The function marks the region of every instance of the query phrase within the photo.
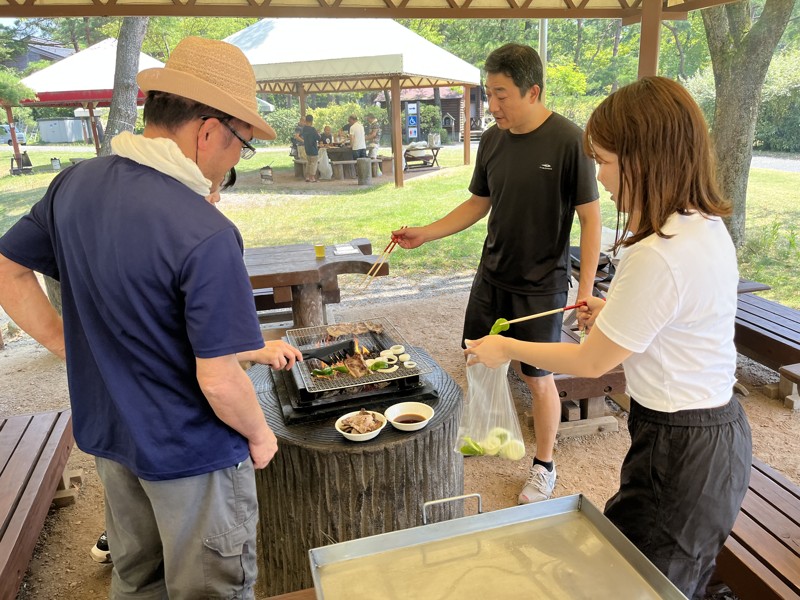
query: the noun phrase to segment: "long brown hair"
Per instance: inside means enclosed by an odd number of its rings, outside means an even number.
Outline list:
[[[716,181],[715,162],[707,125],[699,108],[688,92],[678,83],[663,77],[645,77],[609,95],[593,112],[587,124],[584,136],[584,151],[594,158],[594,144],[617,155],[619,160],[619,180],[618,205],[628,213],[639,212],[639,221],[636,232],[628,238],[630,218],[625,216],[622,236],[615,241],[614,252],[621,246],[629,246],[654,233],[664,238],[669,237],[661,230],[672,213],[686,214],[697,211],[705,216],[725,216],[732,213],[730,203],[722,197]]]

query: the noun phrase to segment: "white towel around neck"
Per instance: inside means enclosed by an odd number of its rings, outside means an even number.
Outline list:
[[[212,182],[203,175],[196,163],[186,157],[174,141],[167,138],[148,138],[125,131],[115,136],[111,141],[112,150],[117,155],[152,168],[177,180],[208,200],[211,193]]]

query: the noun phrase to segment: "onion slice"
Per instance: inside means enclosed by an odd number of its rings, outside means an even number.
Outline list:
[[[410,354],[406,353],[402,354],[400,354],[398,358],[402,362],[410,361],[412,359],[411,358]]]
[[[386,369],[378,369],[378,372],[385,373],[392,373],[399,369],[399,365],[395,365]]]
[[[413,361],[405,361],[404,363],[403,361],[403,366],[408,369],[412,369],[417,367],[417,363]]]
[[[395,345],[390,348],[390,349],[394,355],[395,354],[399,355],[405,353],[405,347],[401,345]]]

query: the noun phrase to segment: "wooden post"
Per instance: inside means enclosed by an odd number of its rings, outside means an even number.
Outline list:
[[[300,114],[303,118],[306,114],[307,107],[306,106],[306,93],[304,87],[302,83],[298,83],[297,86],[300,105]]]
[[[471,128],[470,122],[471,118],[471,103],[470,96],[472,87],[465,85],[463,89],[464,107],[463,135],[464,139],[463,149],[464,153],[464,164],[466,165],[470,164],[470,150],[471,136],[470,132]]]
[[[638,77],[653,76],[658,74],[662,4],[661,0],[642,0],[640,45]]]
[[[401,114],[400,89],[399,77],[392,77],[391,82],[391,100],[392,106],[391,117],[392,139],[392,150],[394,162],[394,174],[395,184],[397,188],[402,188],[404,184],[403,176],[402,155],[402,137]]]

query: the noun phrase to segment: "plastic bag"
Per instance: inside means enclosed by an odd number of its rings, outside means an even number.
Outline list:
[[[466,367],[468,387],[466,404],[461,418],[455,451],[468,456],[497,456],[510,460],[521,460],[525,455],[525,447],[519,422],[507,379],[507,375],[510,363],[505,364],[493,370],[482,364],[476,364]]]

